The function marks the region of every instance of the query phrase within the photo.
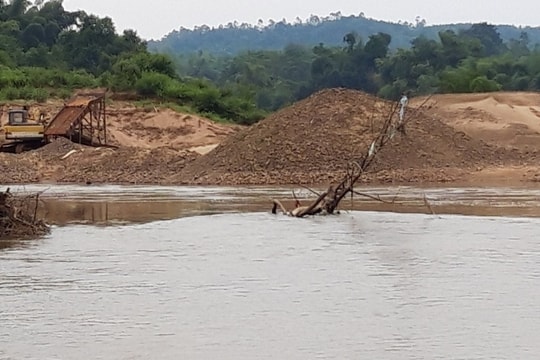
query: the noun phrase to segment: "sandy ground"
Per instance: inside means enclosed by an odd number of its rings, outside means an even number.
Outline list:
[[[143,109],[137,108],[125,102],[118,102],[111,105],[107,110],[108,121],[109,125],[110,143],[124,147],[133,147],[147,149],[153,149],[165,146],[179,150],[192,150],[202,154],[209,152],[226,137],[242,127],[236,126],[224,126],[207,119],[197,116],[179,113],[169,109],[154,108],[150,109]]]
[[[536,161],[537,154],[540,150],[540,93],[522,92],[499,92],[495,93],[463,94],[436,95],[429,98],[418,98],[411,101],[413,106],[424,105],[431,116],[445,123],[475,139],[479,139],[495,146],[516,150],[523,154],[524,159],[521,164],[502,164],[498,166],[487,166],[479,164],[478,171],[468,174],[463,180],[464,184],[480,185],[488,184],[504,186],[530,182],[540,182],[540,162]]]
[[[108,143],[116,146],[143,149],[154,149],[162,147],[167,147],[178,150],[192,150],[201,154],[207,153],[229,135],[241,129],[242,126],[218,124],[208,119],[194,115],[179,113],[167,108],[153,107],[138,107],[129,102],[123,101],[115,101],[106,105],[107,119]],[[44,104],[36,104],[31,106],[32,111],[35,107],[45,113],[49,120],[62,108],[62,101],[50,101]],[[0,120],[3,125],[7,122],[7,108],[16,107],[20,104],[4,105]],[[0,141],[4,140],[3,135]]]
[[[427,100],[426,106],[430,107],[430,112],[432,116],[459,130],[463,131],[472,137],[478,138],[490,143],[509,148],[530,149],[540,149],[540,93],[512,92],[501,92],[499,93],[475,94],[437,95],[432,97]],[[417,105],[425,101],[425,97],[413,100],[412,104]]]
[[[118,101],[107,104],[108,140],[119,149],[83,147],[65,140],[58,140],[39,149],[19,154],[0,153],[0,183],[58,182],[67,183],[242,184],[326,184],[340,178],[345,170],[345,163],[364,151],[372,138],[374,123],[386,116],[389,104],[362,93],[339,89],[323,92],[279,112],[249,128],[218,124],[204,118],[160,108],[138,108],[128,102]],[[453,183],[463,185],[514,185],[540,182],[540,93],[500,92],[487,94],[453,94],[411,99],[408,116],[414,116],[407,128],[407,136],[397,137],[379,157],[371,172],[363,181],[367,183]],[[50,103],[40,105],[50,115],[59,111],[61,104]]]

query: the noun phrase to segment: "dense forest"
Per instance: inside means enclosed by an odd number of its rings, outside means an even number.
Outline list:
[[[390,49],[409,48],[413,39],[420,37],[424,37],[431,40],[437,40],[439,32],[450,30],[457,32],[468,29],[472,24],[427,25],[426,20],[417,17],[414,23],[403,22],[395,23],[377,20],[365,17],[363,13],[359,15],[342,16],[340,12],[336,12],[323,17],[313,15],[305,20],[297,18],[291,23],[284,19],[280,21],[269,20],[265,25],[262,19],[255,25],[244,23],[232,22],[215,28],[204,25],[189,29],[183,27],[168,34],[160,40],[148,42],[149,49],[156,52],[176,54],[189,54],[201,51],[217,55],[233,55],[250,50],[280,50],[291,44],[299,44],[310,47],[323,43],[327,46],[339,46],[342,41],[343,35],[352,32],[365,39],[374,34],[385,33],[391,35]],[[504,42],[519,38],[522,32],[526,32],[531,45],[540,44],[540,27],[519,27],[508,25],[498,25],[497,30]]]
[[[147,43],[132,29],[118,34],[111,19],[88,14],[83,11],[69,12],[64,9],[61,0],[44,1],[0,0],[0,101],[19,99],[43,101],[52,96],[69,97],[74,89],[101,87],[178,107],[183,111],[201,114],[214,119],[249,124],[261,119],[268,113],[306,97],[319,90],[332,87],[343,87],[363,90],[390,99],[396,99],[403,90],[417,95],[445,92],[480,92],[504,90],[540,90],[540,49],[530,32],[515,28],[504,36],[501,28],[487,23],[455,26],[438,30],[434,36],[420,19],[416,24],[393,24],[404,31],[395,35],[372,28],[357,28],[339,35],[339,42],[325,41],[325,35],[317,32],[305,36],[305,43],[288,32],[300,27],[315,29],[326,24],[336,25],[337,19],[310,20],[314,26],[273,24],[270,31],[281,31],[280,38],[284,45],[276,49],[251,49],[232,54],[214,52],[210,49],[172,54],[149,51]],[[403,47],[396,47],[395,36],[406,43]],[[240,31],[235,25],[226,31]]]
[[[215,119],[233,120],[242,123],[249,123],[261,118],[264,114],[256,108],[252,97],[233,94],[229,89],[221,89],[205,79],[182,79],[178,74],[170,57],[148,52],[146,43],[132,30],[126,30],[121,34],[117,34],[113,21],[107,17],[101,18],[82,11],[70,12],[65,10],[61,0],[44,1],[10,0],[0,0],[0,100],[12,100],[17,99],[43,101],[52,96],[69,97],[74,89],[103,87],[119,92],[128,92],[142,97],[158,99],[175,103],[185,111],[204,114]]]
[[[263,110],[272,111],[303,98],[320,89],[332,87],[342,87],[358,89],[394,100],[404,91],[417,95],[454,92],[483,92],[503,90],[515,91],[520,90],[540,91],[540,48],[532,45],[526,32],[521,32],[517,38],[504,42],[496,26],[479,22],[459,31],[449,30],[440,31],[435,40],[422,35],[412,40],[407,48],[391,49],[392,36],[385,33],[372,34],[365,39],[354,32],[343,34],[341,46],[328,46],[322,43],[312,47],[291,43],[281,50],[245,51],[233,56],[218,55],[200,51],[195,54],[174,55],[179,73],[188,76],[208,79],[219,86],[229,86],[256,94],[257,106]]]

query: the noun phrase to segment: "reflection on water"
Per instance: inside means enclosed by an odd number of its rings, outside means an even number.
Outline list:
[[[269,212],[272,198],[280,199],[289,208],[293,206],[294,195],[305,203],[313,200],[314,194],[307,189],[268,187],[205,187],[125,186],[112,185],[98,186],[54,185],[31,185],[21,186],[15,185],[10,187],[12,191],[23,193],[40,193],[39,215],[49,223],[55,225],[81,224],[114,225],[176,219],[181,217],[230,213]],[[342,201],[341,210],[381,211],[402,213],[453,214],[491,216],[540,217],[540,188],[425,188],[403,187],[368,187],[361,189],[361,193],[374,197],[380,197],[384,202],[361,196],[357,196]],[[28,246],[28,241],[0,241],[0,249],[16,246]]]
[[[33,244],[34,242],[35,241],[23,240],[0,240],[0,251],[7,248],[14,247],[19,247],[26,246],[29,244]]]
[[[193,215],[207,215],[215,213],[220,211],[209,203],[178,200],[136,200],[132,201],[128,200],[111,201],[106,199],[102,200],[88,200],[58,199],[46,199],[43,203],[40,209],[40,215],[46,219],[50,223],[62,225],[76,222],[81,223],[104,224],[109,224],[131,222],[145,222],[161,220],[166,220]]]
[[[187,217],[169,221],[101,227],[82,225],[55,227],[50,237],[0,251],[0,359],[421,359],[536,359],[539,353],[540,311],[537,299],[540,294],[540,243],[538,239],[540,219],[366,212],[344,212],[340,216],[297,219],[263,213],[231,213],[219,215]]]
[[[269,211],[271,207],[271,199],[276,198],[282,200],[286,206],[292,206],[293,201],[292,189],[260,187],[226,188],[198,187],[155,187],[149,186],[133,187],[111,186],[56,186],[48,188],[41,186],[26,186],[25,191],[43,191],[40,213],[49,223],[62,225],[75,222],[80,223],[107,224],[156,221],[196,215],[206,215],[219,213]],[[384,202],[376,201],[371,198],[358,196],[342,201],[341,209],[346,210],[381,211],[424,213],[451,214],[494,216],[521,216],[536,217],[540,216],[540,189],[498,188],[424,188],[402,187],[370,187],[360,190],[365,194],[381,198]],[[315,196],[309,191],[295,189],[295,195],[307,204]]]
[[[183,187],[119,187],[115,186],[81,187],[56,187],[43,193],[40,215],[46,218],[49,223],[61,225],[73,223],[111,224],[121,223],[144,222],[173,219],[188,216],[235,212],[242,212],[268,210],[273,196],[283,196],[285,190],[276,188],[229,188]]]

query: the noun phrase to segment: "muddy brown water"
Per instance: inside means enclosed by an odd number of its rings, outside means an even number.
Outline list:
[[[35,240],[0,242],[0,359],[354,359],[536,359],[540,351],[540,310],[537,299],[540,294],[540,193],[539,189],[403,188],[368,188],[360,191],[380,195],[387,201],[397,197],[392,205],[355,198],[340,215],[297,219],[269,214],[269,198],[291,199],[291,189],[253,188],[28,186],[21,189],[30,192],[43,190],[41,212],[54,226],[51,235]],[[423,202],[424,194],[436,215],[432,215]],[[296,192],[300,198],[310,196],[304,189]]]

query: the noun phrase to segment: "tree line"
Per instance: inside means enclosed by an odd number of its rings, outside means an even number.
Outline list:
[[[358,89],[394,100],[402,91],[410,91],[416,95],[438,92],[465,92],[507,90],[540,90],[540,50],[532,45],[527,32],[522,31],[516,39],[503,40],[497,27],[481,22],[459,30],[448,29],[439,31],[435,39],[421,35],[410,40],[410,46],[396,49],[391,47],[393,40],[391,34],[378,32],[363,36],[353,31],[342,34],[340,45],[328,45],[322,41],[313,46],[292,42],[278,50],[251,50],[232,55],[216,54],[204,51],[175,55],[150,52],[147,43],[131,29],[118,34],[110,17],[103,18],[80,11],[69,12],[64,9],[61,0],[44,1],[0,0],[0,100],[22,99],[43,101],[52,96],[69,97],[74,89],[104,87],[116,92],[123,92],[182,107],[183,111],[201,114],[217,120],[227,120],[245,124],[255,123],[270,112],[304,98],[321,89],[335,87]]]
[[[343,35],[354,31],[361,37],[367,39],[371,34],[384,33],[389,34],[392,38],[390,49],[409,48],[412,40],[420,36],[437,41],[439,32],[449,30],[456,32],[470,28],[472,24],[460,23],[456,24],[428,25],[426,20],[420,17],[416,17],[413,22],[389,22],[368,18],[363,14],[343,16],[339,11],[325,16],[312,15],[306,19],[297,18],[291,21],[286,19],[276,20],[270,19],[266,21],[260,18],[257,24],[239,23],[235,21],[215,27],[205,25],[197,26],[192,29],[181,27],[177,30],[172,31],[161,39],[148,41],[150,51],[175,54],[190,54],[202,51],[217,55],[236,55],[244,51],[273,50],[280,50],[291,43],[304,45],[310,47],[323,43],[327,46],[339,46],[342,41]],[[520,27],[509,25],[498,25],[497,29],[504,42],[519,38],[522,31],[527,33],[531,44],[540,44],[540,27]]]
[[[181,74],[209,79],[220,86],[234,86],[244,92],[249,91],[256,93],[257,106],[270,112],[303,98],[314,92],[324,88],[339,87],[358,89],[389,99],[396,99],[404,91],[417,95],[436,93],[455,93],[528,90],[533,91],[540,90],[540,48],[532,47],[526,32],[522,32],[518,38],[504,42],[495,26],[485,23],[478,23],[460,31],[449,30],[439,31],[437,40],[421,36],[413,39],[409,47],[392,50],[390,46],[392,39],[387,33],[374,33],[365,39],[353,31],[343,35],[341,46],[328,46],[322,43],[312,47],[290,44],[280,51],[261,50],[243,52],[235,56],[223,56],[202,52],[195,54],[175,55],[175,61]]]

